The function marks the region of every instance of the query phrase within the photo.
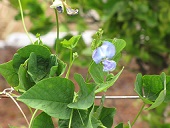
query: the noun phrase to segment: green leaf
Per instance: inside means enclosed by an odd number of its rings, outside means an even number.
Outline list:
[[[74,109],[73,112],[72,120],[71,127],[74,128],[88,128],[86,126],[88,118],[88,111],[86,110],[80,110]],[[69,120],[65,120],[59,119],[58,124],[59,128],[68,128],[69,126]]]
[[[21,64],[18,72],[19,82],[19,84],[16,88],[15,86],[15,89],[21,92],[25,91],[32,87],[35,83],[31,81],[29,77],[27,76],[29,76],[25,67],[23,64]]]
[[[116,127],[115,125],[115,128],[123,128],[123,123],[119,123]]]
[[[18,98],[18,100],[23,102],[29,106],[33,108],[42,110],[52,117],[54,117],[62,119],[70,119],[71,109],[66,106],[73,101],[74,91],[74,86],[73,82],[67,79],[58,77],[53,77],[55,78],[48,78],[43,80],[39,82],[22,95]]]
[[[90,128],[94,128],[92,122],[93,115],[94,111],[94,104],[91,109],[90,107],[91,111],[89,113],[89,119],[88,117],[87,127]]]
[[[153,104],[148,108],[146,109],[149,110],[154,109],[155,108],[162,104],[165,99],[166,94],[166,90],[162,90],[157,98]]]
[[[0,73],[12,87],[14,87],[18,86],[19,82],[18,75],[14,69],[13,66],[13,61],[12,60],[8,62],[0,65]]]
[[[134,89],[139,96],[144,102],[148,104],[152,104],[154,102],[152,102],[146,98],[144,97],[143,96],[143,82],[142,78],[143,78],[142,74],[138,73],[140,74],[137,74],[135,84],[135,89]]]
[[[113,75],[113,78],[108,81],[104,82],[105,83],[101,83],[100,82],[99,87],[95,92],[96,93],[103,92],[101,91],[106,91],[109,87],[113,86],[113,85],[116,81],[122,72],[124,68],[124,66],[120,72],[119,70],[119,74],[118,72],[114,77]]]
[[[142,74],[140,73],[138,73],[136,77],[135,86],[135,90],[138,94],[139,95],[143,97],[143,93],[142,88],[143,87]]]
[[[94,94],[95,89],[95,85],[93,84],[89,84],[85,83],[84,79],[83,78],[80,74],[76,74],[75,73],[74,78],[78,84],[80,88],[80,92],[79,90],[78,95],[77,101],[69,104],[68,106],[69,108],[80,109],[86,109],[91,107],[94,102],[95,96],[95,92]]]
[[[111,128],[113,124],[113,120],[116,110],[115,108],[107,108],[103,106],[104,104],[105,97],[103,95],[101,101],[100,106],[95,106],[95,110],[93,111],[95,111],[93,115],[93,117],[101,121],[101,122],[104,127]]]
[[[164,102],[166,95],[166,76],[164,72],[162,74],[161,72],[160,78],[161,76],[162,83],[164,87],[164,90],[162,90],[157,98],[153,104],[148,108],[146,109],[149,110],[153,109],[157,107]]]
[[[116,53],[113,59],[116,60],[117,60],[116,63],[120,58],[120,53],[126,45],[126,42],[122,39],[120,39],[114,38],[112,42],[115,46],[116,50]]]
[[[19,68],[21,64],[24,64],[27,59],[28,58],[24,58],[22,57],[17,53],[15,53],[13,57],[13,61],[12,59],[13,63],[13,65],[12,65],[16,72],[18,72]]]
[[[165,73],[161,73],[161,75],[146,75],[142,77],[142,75],[140,74],[137,75],[135,86],[135,90],[143,101],[147,104],[151,104],[152,105],[148,108],[146,109],[149,110],[155,108],[162,104],[165,100],[167,96],[166,97],[167,93],[167,84],[168,86],[167,80],[169,81],[169,79],[165,80],[169,77],[166,77]]]
[[[57,56],[52,54],[51,54],[49,62],[48,69],[50,69],[49,73],[49,77],[59,76],[57,74],[56,76],[58,68]]]
[[[152,101],[156,100],[156,99],[161,91],[164,89],[164,85],[161,83],[163,83],[160,76],[158,75],[147,75],[143,76],[143,85],[145,97]]]
[[[43,112],[41,114],[36,117],[33,121],[32,126],[31,124],[32,127],[30,128],[54,128],[54,126],[52,120],[50,116]]]
[[[46,77],[49,71],[49,67],[48,69],[49,63],[49,58],[47,59],[45,59],[36,55],[33,51],[30,55],[28,62],[28,73],[31,77],[35,83],[36,83],[42,79]]]
[[[130,121],[128,121],[129,128],[132,128]]]
[[[13,60],[13,65],[14,69],[18,70],[21,64],[23,64],[29,57],[32,52],[35,53],[36,56],[41,57],[45,59],[48,59],[50,57],[51,53],[49,49],[45,46],[41,45],[29,45],[27,46],[26,46],[18,50],[16,54],[14,55]]]
[[[58,67],[57,72],[57,76],[61,76],[65,71],[67,66],[67,64],[63,62],[63,61],[58,58],[57,57]]]
[[[69,40],[63,39],[65,40],[60,43],[64,46],[62,47],[65,47],[69,49],[73,49],[77,44],[81,36],[82,35],[78,35],[74,36],[70,39]]]
[[[97,84],[102,83],[104,82],[104,77],[105,77],[107,73],[105,72],[103,72],[103,65],[99,64],[97,64],[93,62],[90,67],[89,70],[89,72],[91,76],[95,82],[95,83],[99,83]]]
[[[89,117],[87,125],[88,128],[99,128],[97,127],[104,128],[112,128],[114,115],[115,115],[115,108],[108,108],[101,106],[96,106],[92,108],[89,114]],[[102,109],[99,111],[97,110]],[[101,105],[103,105],[102,103]]]
[[[115,115],[116,109],[114,108],[109,108],[103,107],[101,113],[99,117],[99,121],[100,119],[102,123],[105,127],[106,125],[106,128],[112,128],[114,115]]]
[[[165,101],[168,102],[170,101],[170,76],[166,76],[166,84],[167,82],[166,87],[166,96]]]

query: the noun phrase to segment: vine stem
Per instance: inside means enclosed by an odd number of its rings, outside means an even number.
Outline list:
[[[24,19],[22,7],[21,2],[22,1],[18,0],[19,5],[21,14],[22,23],[25,31],[28,37],[32,44],[33,42],[30,36],[29,35],[29,34],[26,28]]]
[[[8,95],[16,105],[22,114],[28,125],[29,127],[29,123],[27,118],[23,111],[19,105],[13,97],[8,93],[6,93],[7,97]]]
[[[66,74],[66,78],[69,78],[70,71],[74,61],[73,57],[73,53],[71,48],[70,53],[70,63]]]
[[[137,120],[139,116],[142,112],[146,104],[147,103],[143,103],[143,104],[135,118],[131,125],[132,127],[134,125]]]
[[[55,45],[56,54],[57,52],[57,44],[59,40],[59,26],[58,13],[56,9],[54,9],[56,21],[56,25],[57,37]],[[51,1],[54,2],[54,0]]]
[[[72,121],[73,113],[73,109],[72,109],[69,122],[69,127],[67,128],[71,128]]]
[[[36,109],[33,114],[31,118],[29,128],[31,128],[31,126],[35,117],[36,113],[37,113],[38,109]]]
[[[67,128],[71,128],[72,121],[73,113],[74,109],[72,109],[69,122],[69,127]],[[77,93],[75,91],[74,94],[73,102],[75,102],[75,101],[77,97]]]

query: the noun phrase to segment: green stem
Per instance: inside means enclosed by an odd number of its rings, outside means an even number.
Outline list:
[[[86,78],[86,82],[88,83],[92,78],[89,71],[91,69],[89,69],[93,63],[93,61],[91,61],[89,65],[89,66]]]
[[[66,78],[69,78],[70,71],[74,61],[73,58],[72,48],[70,51],[70,62],[69,67],[66,74]]]
[[[74,109],[72,109],[69,122],[69,127],[67,128],[71,128],[72,121],[73,113]],[[74,94],[73,102],[75,102],[75,101],[77,97],[77,93],[75,91]]]
[[[32,111],[31,107],[27,106],[31,114],[32,115],[33,115],[33,111]]]
[[[21,2],[22,1],[18,0],[19,5],[21,14],[22,23],[25,31],[28,37],[32,44],[33,42],[30,36],[29,35],[29,34],[26,28],[24,19],[22,7]]]
[[[69,122],[69,127],[67,128],[71,128],[72,121],[73,113],[73,109],[72,109]]]
[[[139,116],[142,112],[146,104],[144,102],[143,104],[135,118],[131,125],[132,127],[134,125],[137,120]]]
[[[31,118],[29,128],[31,128],[33,121],[38,110],[39,109],[36,109],[33,114]]]
[[[56,54],[57,52],[57,44],[59,40],[59,26],[58,13],[56,9],[54,9],[56,20],[56,25],[57,37],[55,45]],[[55,1],[53,0],[52,0],[53,2]]]
[[[84,127],[84,125],[85,125],[83,120],[81,114],[78,109],[77,109],[79,116]]]

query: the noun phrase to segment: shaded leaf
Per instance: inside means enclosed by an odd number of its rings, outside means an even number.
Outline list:
[[[119,123],[116,127],[115,125],[115,128],[123,128],[123,123]]]
[[[153,104],[148,108],[146,109],[149,110],[154,109],[155,108],[162,104],[165,99],[166,94],[166,90],[162,90],[157,98]]]
[[[88,111],[86,110],[80,110],[74,109],[73,112],[72,120],[71,127],[74,128],[88,128],[86,126],[88,118]],[[69,126],[69,120],[70,119],[66,120],[59,119],[59,120],[58,124],[59,128],[68,128]]]
[[[35,83],[33,81],[32,82],[28,76],[27,70],[26,69],[24,65],[22,64],[21,63],[19,70],[18,70],[19,84],[17,87],[14,88],[19,91],[21,91],[19,92],[25,91],[32,87]]]
[[[43,112],[41,114],[36,117],[33,121],[32,126],[31,124],[31,128],[54,128],[54,126],[52,120],[50,116]]]
[[[46,77],[49,71],[49,67],[48,69],[49,63],[49,58],[47,59],[45,59],[36,55],[33,51],[30,55],[28,62],[28,73],[31,77],[35,83],[36,83],[42,79]]]
[[[36,54],[35,55],[43,58],[44,59],[48,59],[50,57],[51,53],[49,49],[45,46],[41,45],[30,45],[26,46],[18,50],[16,54],[14,55],[13,60],[13,65],[14,69],[18,70],[21,64],[23,64],[30,56],[30,55],[32,52]]]

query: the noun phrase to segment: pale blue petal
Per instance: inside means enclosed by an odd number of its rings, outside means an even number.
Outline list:
[[[103,53],[107,59],[110,59],[115,55],[116,51],[114,44],[110,43],[112,42],[104,41],[101,47],[101,49]]]
[[[112,60],[107,60],[107,59],[103,61],[102,60],[103,67],[103,71],[107,72],[112,71],[116,68],[116,62]]]
[[[106,56],[104,55],[102,50],[101,47],[99,47],[93,51],[92,58],[95,62],[97,64],[101,62]]]
[[[64,10],[63,10],[62,6],[57,6],[56,8],[59,13],[63,13]]]

